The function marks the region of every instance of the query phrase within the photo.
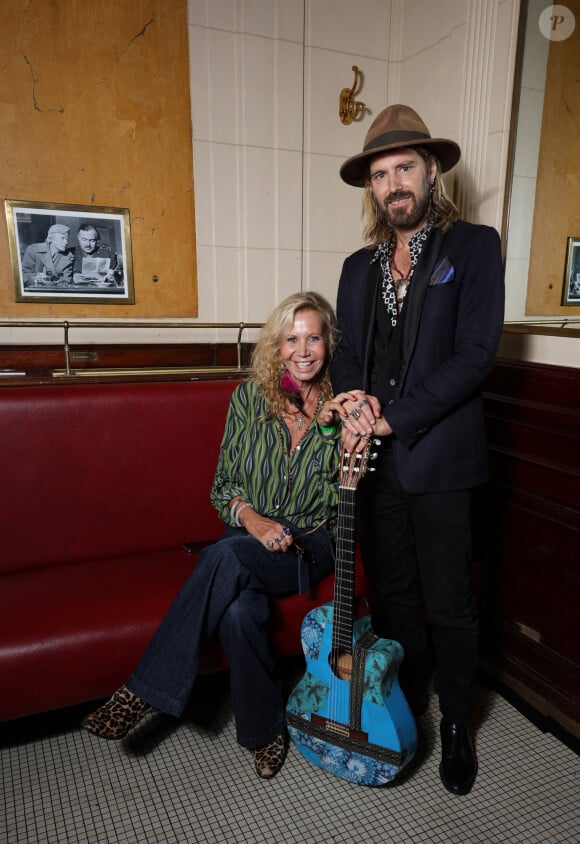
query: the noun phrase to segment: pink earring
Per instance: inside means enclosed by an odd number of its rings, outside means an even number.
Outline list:
[[[298,386],[290,374],[287,369],[284,369],[281,379],[280,383],[282,391],[288,395],[292,395],[298,393]]]

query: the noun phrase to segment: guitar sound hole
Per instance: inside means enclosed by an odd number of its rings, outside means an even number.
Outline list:
[[[352,654],[347,652],[334,652],[329,654],[329,662],[332,672],[340,679],[350,681],[352,676]]]

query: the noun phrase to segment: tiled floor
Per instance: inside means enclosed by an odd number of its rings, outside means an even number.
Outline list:
[[[273,781],[260,781],[253,772],[250,754],[237,746],[224,676],[204,679],[198,685],[194,704],[183,722],[151,714],[131,736],[121,742],[102,741],[78,729],[77,721],[88,709],[69,714],[63,724],[49,718],[40,729],[37,721],[2,726],[0,747],[3,800],[0,804],[0,840],[1,844],[65,843],[155,844],[169,842],[203,842],[300,844],[304,842],[425,843],[561,844],[580,841],[580,762],[575,752],[550,734],[542,732],[498,694],[480,688],[476,716],[479,775],[471,794],[460,799],[446,793],[439,780],[438,716],[435,698],[420,724],[422,747],[411,767],[398,781],[378,789],[352,785],[311,765],[292,747],[282,772]]]

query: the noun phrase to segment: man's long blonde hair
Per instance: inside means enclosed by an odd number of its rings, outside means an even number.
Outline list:
[[[326,346],[326,358],[316,380],[320,388],[323,401],[330,398],[333,393],[328,372],[329,365],[337,340],[337,326],[336,319],[332,306],[321,294],[311,291],[290,295],[276,307],[263,327],[253,353],[251,363],[252,377],[268,404],[268,412],[265,417],[272,420],[285,409],[286,394],[281,388],[281,378],[285,368],[281,355],[281,346],[293,325],[297,314],[303,310],[313,310],[320,314],[322,323],[322,333]]]
[[[459,217],[459,212],[452,200],[445,191],[441,175],[440,165],[438,159],[423,148],[413,148],[423,159],[428,164],[432,159],[436,165],[436,172],[430,206],[430,220],[433,226],[446,232]],[[391,238],[393,228],[386,222],[383,209],[379,206],[372,191],[371,184],[367,181],[364,190],[362,209],[362,216],[365,223],[363,231],[363,235],[368,246],[377,246]]]

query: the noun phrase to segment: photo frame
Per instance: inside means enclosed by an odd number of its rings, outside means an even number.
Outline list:
[[[567,240],[566,261],[563,287],[562,300],[561,305],[580,306],[580,236],[578,237],[569,237]]]
[[[129,209],[22,201],[6,199],[5,207],[16,302],[98,304],[135,304]]]

